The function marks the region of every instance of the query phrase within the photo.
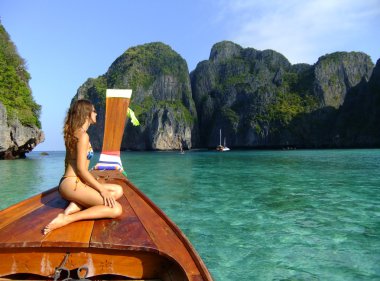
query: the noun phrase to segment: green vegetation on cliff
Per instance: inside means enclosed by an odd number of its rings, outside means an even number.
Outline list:
[[[267,109],[268,113],[269,121],[273,121],[278,120],[281,125],[287,125],[296,117],[300,114],[305,113],[309,113],[318,106],[318,102],[316,98],[310,95],[302,97],[298,94],[294,93],[281,93],[276,96],[274,103],[269,104]]]
[[[113,62],[106,74],[94,79],[90,79],[80,88],[78,96],[90,98],[97,106],[103,105],[106,88],[133,88],[131,105],[141,123],[140,128],[127,127],[129,137],[125,147],[135,149],[178,148],[178,142],[173,141],[173,134],[189,143],[188,147],[215,147],[217,139],[214,134],[221,129],[228,139],[231,147],[250,147],[254,146],[279,147],[321,147],[345,144],[339,137],[350,134],[354,137],[358,129],[348,117],[352,116],[350,105],[356,110],[357,104],[363,97],[362,92],[366,92],[366,87],[377,88],[371,84],[366,84],[372,72],[373,64],[366,54],[354,52],[339,52],[321,57],[315,65],[303,64],[292,65],[283,55],[272,50],[261,51],[250,48],[245,49],[231,41],[224,41],[214,45],[211,51],[209,60],[201,62],[189,75],[186,61],[169,46],[159,42],[146,44],[130,48]],[[368,97],[368,103],[363,105],[362,116],[373,103],[372,97]],[[340,107],[349,108],[348,113],[338,119]],[[356,92],[350,93],[353,88],[360,85]],[[346,94],[351,102],[346,104]],[[346,128],[355,128],[352,133]]]
[[[185,147],[192,148],[190,131],[193,132],[197,130],[197,114],[192,96],[188,69],[186,61],[168,45],[160,42],[155,42],[129,48],[113,62],[105,74],[95,79],[88,79],[78,90],[77,97],[90,99],[97,106],[98,116],[98,126],[91,132],[92,146],[100,150],[102,133],[96,128],[103,128],[104,105],[106,89],[132,89],[131,108],[140,122],[140,127],[126,126],[125,130],[128,137],[122,144],[122,149],[134,149],[138,150],[151,149],[178,149],[180,139]],[[168,126],[174,130],[170,133],[164,132]]]
[[[160,42],[156,42],[129,48],[125,53],[116,60],[110,68],[108,85],[121,86],[122,83],[126,83],[123,78],[128,71],[127,77],[128,87],[132,88],[134,91],[140,88],[147,89],[151,87],[157,76],[164,75],[172,75],[177,77],[181,83],[182,82],[186,81],[187,77],[182,74],[187,72],[187,66],[185,61],[168,46]]]
[[[369,78],[373,65],[366,54],[354,52],[339,52],[321,57],[315,65],[301,64],[292,65],[283,55],[272,50],[259,51],[251,48],[244,48],[232,42],[224,41],[213,45],[209,60],[201,63],[191,74],[193,97],[196,104],[199,121],[201,145],[211,147],[215,146],[214,133],[221,127],[230,140],[232,146],[252,146],[256,145],[273,146],[294,144],[304,146],[315,145],[320,139],[324,146],[325,140],[318,136],[337,136],[327,125],[334,124],[332,109],[342,105],[347,91],[361,81],[365,81]],[[316,132],[314,137],[309,132]]]
[[[24,125],[32,126],[34,125],[41,129],[39,118],[41,107],[34,101],[29,84],[30,76],[26,69],[25,61],[18,55],[16,48],[5,29],[0,22],[0,102],[2,102],[7,109],[8,122],[17,119]]]

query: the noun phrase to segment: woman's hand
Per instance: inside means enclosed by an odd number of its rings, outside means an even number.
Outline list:
[[[115,199],[111,192],[106,189],[105,189],[100,193],[103,198],[104,202],[104,205],[112,208],[115,206]]]

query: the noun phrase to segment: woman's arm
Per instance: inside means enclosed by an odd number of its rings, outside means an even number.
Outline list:
[[[96,190],[100,193],[104,200],[104,205],[112,207],[115,205],[115,200],[111,193],[100,183],[96,180],[88,170],[87,160],[87,155],[89,144],[89,137],[87,133],[83,133],[79,136],[78,136],[76,161],[77,169],[78,176],[86,182],[90,186]]]

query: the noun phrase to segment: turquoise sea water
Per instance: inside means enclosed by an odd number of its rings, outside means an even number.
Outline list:
[[[297,150],[293,151],[233,151],[222,153],[208,151],[188,152],[183,155],[175,152],[126,152],[121,156],[129,178],[176,222],[197,249],[216,281],[233,280],[380,280],[380,150]],[[50,152],[48,156],[42,156],[37,152],[32,152],[26,160],[0,161],[0,175],[1,209],[37,193],[55,186],[63,172],[64,152]],[[94,164],[100,155],[96,154]]]

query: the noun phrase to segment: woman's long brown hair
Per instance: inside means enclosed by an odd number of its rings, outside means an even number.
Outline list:
[[[93,110],[93,106],[91,102],[85,99],[81,99],[74,102],[68,111],[65,119],[64,126],[64,138],[66,150],[72,155],[75,150],[76,145],[78,138],[74,135],[76,130],[82,127],[85,122],[87,117],[90,117]]]

